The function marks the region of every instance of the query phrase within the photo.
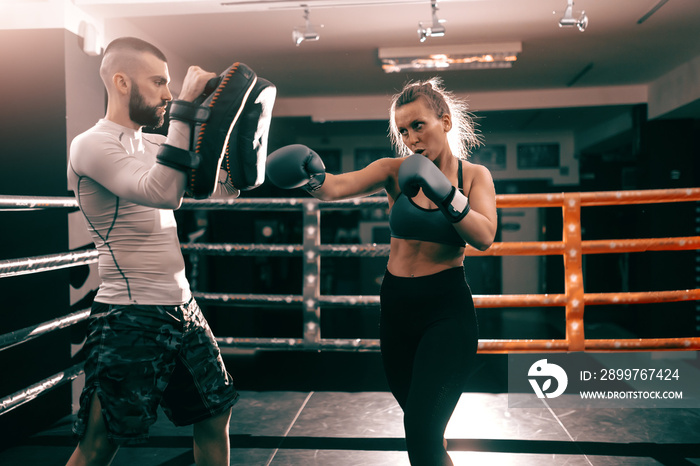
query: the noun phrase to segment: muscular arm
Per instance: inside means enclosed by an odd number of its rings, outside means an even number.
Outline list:
[[[494,185],[490,172],[485,167],[478,165],[470,165],[470,169],[475,172],[468,195],[471,210],[460,222],[454,225],[461,237],[473,246],[480,250],[486,250],[494,241],[497,228],[497,220],[496,197]]]
[[[324,184],[317,190],[310,193],[321,200],[339,200],[369,195],[385,189],[392,199],[398,191],[396,178],[401,159],[383,158],[373,162],[361,170],[335,175],[327,173]]]
[[[186,179],[184,173],[161,164],[155,164],[153,160],[141,154],[130,154],[115,135],[104,133],[91,133],[75,140],[71,148],[71,166],[78,176],[87,176],[107,189],[116,196],[141,205],[157,208],[176,209],[180,206],[185,190]],[[187,147],[189,135],[189,128],[178,128],[178,125],[171,125],[167,142],[174,145]],[[143,145],[159,145],[149,138],[143,140]]]

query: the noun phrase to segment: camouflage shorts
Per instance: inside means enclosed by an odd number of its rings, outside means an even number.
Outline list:
[[[80,400],[80,409],[73,430],[80,439],[85,433],[93,393],[99,397],[110,440],[117,444],[147,439],[149,427],[155,422],[157,409],[160,404],[172,422],[177,425],[188,425],[225,412],[236,402],[238,395],[226,370],[218,347],[209,326],[195,301],[191,300],[188,304],[179,306],[121,305],[93,304],[84,351],[86,356],[85,367],[85,385]]]

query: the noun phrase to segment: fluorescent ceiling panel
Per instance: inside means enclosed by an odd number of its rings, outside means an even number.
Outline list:
[[[522,48],[522,44],[518,42],[510,42],[508,43],[498,43],[444,46],[385,48],[380,48],[378,53],[383,69],[386,73],[409,71],[455,70],[474,69],[511,68]]]

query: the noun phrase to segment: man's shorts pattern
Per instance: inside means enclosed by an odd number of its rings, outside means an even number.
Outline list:
[[[92,396],[96,393],[102,405],[102,412],[110,440],[117,444],[146,440],[150,426],[155,422],[159,404],[175,425],[189,425],[225,412],[237,401],[238,395],[226,370],[220,352],[210,328],[193,298],[189,303],[179,306],[111,305],[94,302],[92,309],[85,346],[85,385],[80,400],[80,409],[73,430],[80,439],[85,433]]]

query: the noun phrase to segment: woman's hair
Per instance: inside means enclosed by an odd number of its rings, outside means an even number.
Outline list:
[[[441,78],[434,77],[427,80],[407,83],[400,93],[394,95],[391,102],[390,112],[389,133],[391,142],[398,155],[404,157],[412,154],[409,149],[404,143],[395,122],[395,112],[397,108],[423,97],[438,118],[446,114],[451,115],[452,127],[447,134],[449,145],[454,155],[462,159],[467,159],[471,150],[481,144],[480,136],[476,132],[475,125],[472,115],[467,111],[468,105],[452,93],[444,89]]]

